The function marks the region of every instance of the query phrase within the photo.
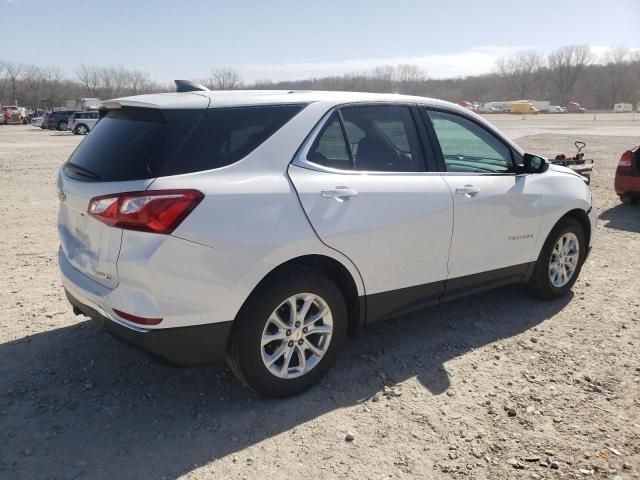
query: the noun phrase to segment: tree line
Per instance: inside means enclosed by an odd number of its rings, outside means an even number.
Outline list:
[[[299,80],[273,82],[268,80],[244,83],[239,72],[232,68],[214,68],[207,77],[198,80],[210,89],[235,89],[246,88],[269,89],[303,89],[380,92],[391,92],[433,97],[456,102],[462,100],[483,102],[522,99],[549,100],[553,103],[563,105],[570,101],[576,101],[590,109],[611,109],[615,103],[626,102],[637,104],[640,100],[640,52],[632,52],[624,46],[612,47],[598,57],[587,45],[568,45],[546,54],[533,50],[520,51],[498,60],[492,73],[460,78],[438,79],[429,78],[429,72],[414,64],[387,65],[377,66],[368,71]],[[47,67],[0,61],[0,103],[4,105],[18,104],[35,110],[51,106],[62,106],[66,100],[88,97],[108,98],[173,90],[175,86],[154,81],[148,73],[119,66],[105,66],[81,65],[70,75],[65,75],[59,67]]]
[[[568,45],[546,54],[533,50],[523,50],[497,60],[492,73],[461,78],[435,79],[429,77],[428,72],[415,65],[386,65],[376,67],[367,72],[356,72],[343,75],[292,81],[272,82],[268,81],[256,82],[255,88],[335,90],[350,91],[391,92],[432,97],[455,102],[463,100],[482,102],[530,99],[535,100],[549,100],[554,104],[565,105],[570,101],[575,101],[588,108],[597,109],[612,109],[615,103],[626,102],[636,104],[640,101],[640,52],[633,52],[623,46],[615,46],[598,56],[586,45]]]

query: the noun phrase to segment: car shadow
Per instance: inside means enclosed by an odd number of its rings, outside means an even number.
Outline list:
[[[640,205],[626,205],[621,203],[604,211],[597,217],[601,220],[605,220],[604,227],[636,233],[640,233]]]
[[[0,345],[0,478],[32,478],[46,472],[48,478],[72,478],[81,475],[91,478],[177,478],[204,464],[241,450],[339,408],[351,406],[370,398],[385,386],[416,377],[433,396],[443,394],[451,386],[445,363],[479,347],[519,334],[553,316],[571,300],[571,294],[559,300],[545,302],[528,296],[516,285],[446,304],[404,317],[381,322],[363,330],[349,342],[334,368],[320,384],[298,397],[278,401],[261,398],[239,384],[224,366],[177,368],[164,365],[119,342],[89,320]]]

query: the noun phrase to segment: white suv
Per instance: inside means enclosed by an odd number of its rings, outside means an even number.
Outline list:
[[[146,95],[108,101],[97,128],[81,142],[59,173],[59,261],[64,287],[76,314],[86,314],[123,339],[178,364],[197,364],[225,355],[232,369],[244,383],[269,396],[289,396],[307,389],[328,371],[349,333],[373,321],[509,283],[525,282],[543,298],[564,295],[576,280],[594,237],[596,213],[588,186],[580,175],[525,152],[475,113],[450,103],[419,97],[359,93],[255,91],[199,92]]]

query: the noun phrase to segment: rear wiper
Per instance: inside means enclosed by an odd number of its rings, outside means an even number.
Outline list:
[[[91,171],[79,166],[74,164],[68,161],[65,165],[65,170],[68,168],[74,173],[80,176],[86,177],[95,180],[99,180],[100,176]]]

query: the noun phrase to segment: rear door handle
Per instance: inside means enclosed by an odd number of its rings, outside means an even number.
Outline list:
[[[480,189],[479,188],[472,185],[466,185],[463,187],[456,188],[455,193],[458,195],[462,195],[468,197],[473,197],[480,193]]]
[[[332,189],[325,189],[321,190],[321,196],[324,198],[333,198],[340,202],[346,201],[351,197],[355,196],[359,193],[355,190],[351,189],[347,187],[340,186]]]

